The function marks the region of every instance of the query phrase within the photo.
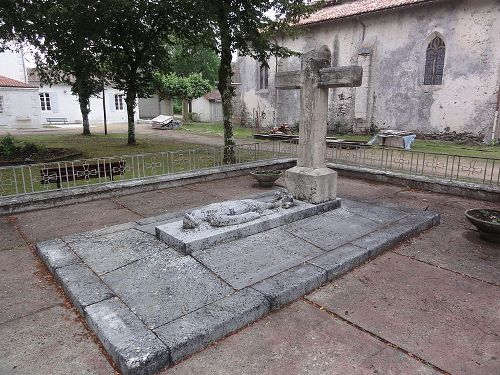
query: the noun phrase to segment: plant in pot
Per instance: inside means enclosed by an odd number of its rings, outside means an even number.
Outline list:
[[[270,187],[274,186],[276,180],[281,176],[283,172],[279,170],[255,170],[249,173],[258,181],[258,182],[261,187]]]
[[[493,242],[500,243],[500,211],[492,209],[479,209],[478,208],[474,209],[466,210],[465,215],[467,218],[478,230],[481,238],[487,241]]]

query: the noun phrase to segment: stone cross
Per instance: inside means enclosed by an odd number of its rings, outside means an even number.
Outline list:
[[[275,88],[280,89],[300,89],[299,154],[297,166],[287,170],[285,175],[287,189],[295,198],[312,203],[320,203],[336,199],[336,173],[328,168],[325,161],[328,105],[328,88],[361,86],[362,68],[358,66],[330,67],[331,54],[327,46],[323,46],[318,49],[307,52],[302,55],[302,67],[301,71],[277,72],[275,79]]]

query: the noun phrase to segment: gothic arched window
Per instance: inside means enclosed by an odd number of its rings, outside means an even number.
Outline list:
[[[441,85],[442,81],[444,65],[445,49],[445,45],[443,40],[437,35],[429,44],[426,51],[426,59],[425,68],[424,85]]]

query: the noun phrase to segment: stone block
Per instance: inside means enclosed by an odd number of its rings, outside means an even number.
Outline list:
[[[297,199],[314,204],[321,203],[336,199],[337,187],[337,173],[329,168],[314,168],[297,166],[285,171],[285,177],[287,190]]]
[[[75,307],[79,310],[82,315],[84,314],[84,308],[88,306],[114,296],[113,292],[86,266],[80,263],[61,267],[55,270],[55,276],[58,281],[63,287],[66,293],[69,297]]]
[[[254,285],[253,288],[262,293],[270,300],[272,310],[278,309],[287,303],[292,301],[314,290],[326,282],[327,273],[325,270],[310,264],[304,264],[276,275],[268,279],[262,281]]]
[[[275,228],[228,244],[223,244],[201,251],[193,253],[192,256],[199,260],[234,288],[240,289],[258,282],[283,271],[296,266],[307,260],[325,253],[321,249],[279,228]]]
[[[307,262],[323,269],[327,272],[327,281],[335,279],[368,260],[370,253],[368,250],[347,243],[346,245],[342,246],[323,255],[317,257]]]
[[[145,326],[138,317],[131,312],[129,308],[116,298],[112,298],[87,307],[85,311],[85,317],[87,322],[124,375],[146,375],[155,374],[160,370],[170,364],[169,352],[167,347],[158,339],[156,335]]]
[[[197,228],[190,230],[184,230],[182,226],[182,220],[159,226],[155,229],[157,237],[184,254],[190,254],[195,251],[199,251],[223,243],[229,242],[271,229],[327,211],[339,207],[341,203],[339,198],[316,205],[298,201],[294,207],[287,209],[282,209],[249,222],[228,226],[220,227]]]
[[[269,302],[264,295],[250,288],[246,288],[178,319],[170,323],[155,329],[155,334],[169,347],[171,358],[174,363],[200,350],[209,344],[257,320],[267,313],[270,307]]]
[[[165,324],[226,296],[234,292],[226,283],[194,259],[190,257],[180,257],[173,259],[163,256],[163,251],[153,256],[148,257],[111,272],[102,277],[104,281],[127,306],[145,322],[149,327],[153,328]]]
[[[54,240],[44,241],[36,244],[36,249],[38,254],[51,272],[52,274],[58,268],[69,265],[78,263],[81,261],[72,250],[68,247],[66,243],[60,239],[56,239]]]

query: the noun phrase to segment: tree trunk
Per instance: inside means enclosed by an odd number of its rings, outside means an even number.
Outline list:
[[[126,97],[125,101],[127,106],[128,128],[128,145],[136,145],[135,128],[135,121],[134,114],[135,116],[136,95],[135,91],[130,91],[130,90],[126,92]]]
[[[188,122],[189,120],[189,109],[188,102],[186,99],[182,99],[182,110],[183,120],[184,122]]]
[[[82,116],[83,131],[82,135],[91,135],[89,120],[90,106],[90,99],[88,96],[84,97],[83,95],[79,95],[79,103]]]
[[[231,85],[232,72],[231,65],[232,56],[231,51],[231,36],[230,31],[227,26],[227,21],[223,15],[220,16],[219,23],[221,38],[221,60],[218,74],[219,80],[218,87],[222,100],[223,121],[224,129],[224,153],[223,162],[226,164],[233,164],[236,162],[234,146],[235,144],[231,120],[232,116],[232,98],[234,93],[234,89]]]

